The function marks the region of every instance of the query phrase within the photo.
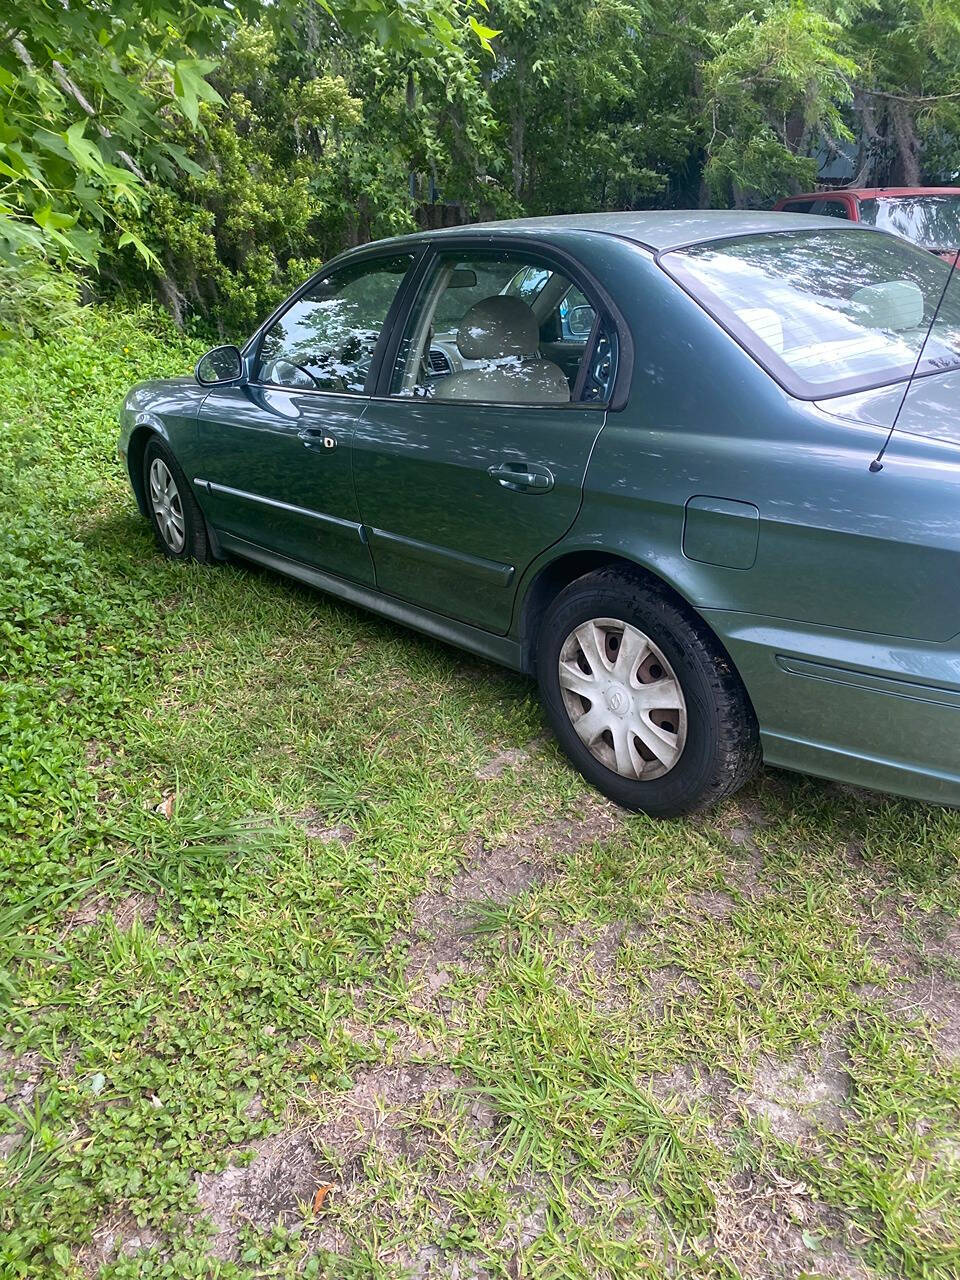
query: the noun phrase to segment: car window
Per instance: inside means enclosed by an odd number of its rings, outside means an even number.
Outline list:
[[[596,315],[594,309],[585,296],[576,286],[572,286],[559,305],[558,311],[562,338],[566,341],[586,343],[590,336]]]
[[[520,270],[509,283],[504,291],[508,294],[515,295],[527,302],[532,302],[550,279],[552,273],[548,268],[537,266],[530,266]]]
[[[256,377],[261,382],[283,387],[355,394],[363,393],[377,341],[401,283],[412,262],[414,255],[405,254],[347,265],[315,285],[293,303],[265,332],[259,348]]]
[[[793,213],[811,213],[816,202],[813,200],[799,200],[787,202],[784,207],[783,211]]]
[[[929,249],[941,252],[956,251],[960,246],[960,195],[940,195],[936,196],[889,197],[863,199],[860,203],[860,217],[863,222],[898,234]]]
[[[845,201],[837,199],[824,199],[815,202],[810,212],[816,215],[833,217],[840,219],[850,220],[849,210]]]
[[[581,289],[555,268],[515,252],[486,250],[463,254],[441,253],[409,318],[392,377],[391,395],[427,398],[544,405],[609,399],[616,370],[616,335],[605,334],[604,359],[597,359],[600,335],[595,333],[596,311]]]
[[[949,273],[949,264],[900,238],[852,228],[762,234],[703,244],[663,255],[660,263],[710,311],[794,393],[814,399],[896,382],[911,374]],[[943,299],[937,327],[924,349],[920,374],[960,366],[960,277],[954,276]]]

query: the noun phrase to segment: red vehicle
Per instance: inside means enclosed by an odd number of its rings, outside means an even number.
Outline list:
[[[885,187],[831,190],[786,197],[777,202],[775,210],[830,216],[874,226],[897,234],[935,253],[952,259],[960,247],[960,187]]]

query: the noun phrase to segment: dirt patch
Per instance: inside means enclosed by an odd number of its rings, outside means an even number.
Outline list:
[[[0,1048],[0,1101],[15,1111],[31,1105],[42,1075],[42,1059],[39,1053],[31,1051],[19,1056]]]
[[[629,1005],[629,993],[624,982],[625,973],[620,961],[620,953],[625,941],[636,931],[636,926],[626,921],[615,921],[590,930],[580,927],[569,930],[557,929],[553,935],[563,962],[563,974],[557,977],[557,984],[575,1000],[588,1000],[602,1013],[615,1014]]]
[[[845,1125],[851,1088],[847,1057],[839,1047],[830,1046],[819,1051],[816,1056],[806,1054],[784,1061],[766,1057],[761,1060],[749,1090],[740,1093],[738,1098],[754,1118],[763,1118],[775,1136],[786,1142],[794,1143],[820,1130],[836,1131]]]
[[[812,1276],[835,1277],[839,1280],[869,1280],[871,1273],[859,1262],[844,1239],[845,1225],[841,1216],[812,1200],[805,1184],[784,1179],[773,1173],[767,1179],[744,1172],[722,1186],[715,1186],[716,1214],[713,1241],[718,1255],[735,1265],[745,1280],[794,1280]]]
[[[720,1072],[710,1072],[703,1062],[680,1063],[667,1070],[653,1073],[648,1076],[639,1078],[638,1083],[648,1089],[665,1111],[688,1112],[694,1105],[701,1104],[713,1113],[728,1116],[733,1114],[730,1097],[732,1086],[728,1077]]]
[[[889,992],[887,1002],[894,1013],[909,1017],[922,1017],[929,1026],[932,1038],[940,1052],[951,1062],[960,1063],[960,985],[932,973],[926,977],[900,984]]]
[[[317,1114],[276,1135],[259,1140],[246,1150],[253,1158],[246,1164],[237,1160],[218,1173],[197,1175],[197,1199],[216,1231],[210,1252],[220,1260],[237,1256],[240,1229],[245,1223],[266,1232],[279,1223],[289,1226],[300,1220],[302,1205],[311,1205],[320,1187],[331,1187],[329,1194],[340,1196],[365,1177],[364,1161],[373,1149],[391,1157],[419,1158],[434,1141],[431,1131],[417,1121],[426,1109],[442,1109],[444,1097],[457,1095],[470,1125],[479,1131],[489,1131],[495,1117],[486,1104],[467,1094],[467,1083],[447,1066],[407,1063],[389,1067],[377,1065],[359,1071],[349,1091],[324,1093],[312,1100]],[[321,1229],[313,1243],[336,1249],[339,1243],[335,1232]]]
[[[76,1257],[76,1262],[83,1274],[92,1277],[96,1276],[103,1266],[121,1259],[133,1257],[147,1249],[163,1244],[162,1237],[150,1227],[139,1226],[131,1214],[125,1212],[113,1215],[94,1229],[91,1241],[80,1249]]]
[[[422,893],[413,904],[413,932],[429,936],[411,947],[407,962],[407,978],[421,979],[428,1003],[446,986],[452,969],[466,961],[470,952],[471,906],[482,902],[504,904],[546,878],[552,859],[612,834],[621,820],[613,809],[597,803],[589,817],[579,822],[556,822],[531,829],[515,840],[491,848],[478,839],[473,845],[464,866],[442,890]]]
[[[415,1157],[420,1151],[422,1136],[412,1131],[409,1122],[411,1109],[421,1106],[429,1095],[464,1091],[467,1087],[465,1081],[446,1065],[405,1063],[392,1066],[372,1066],[359,1072],[351,1089],[345,1093],[329,1094],[317,1100],[320,1115],[310,1126],[311,1135],[318,1149],[325,1150],[341,1173],[348,1169],[371,1144],[389,1154]]]
[[[683,1002],[683,997],[694,996],[700,992],[700,987],[696,980],[676,965],[669,964],[664,967],[645,971],[642,976],[647,988],[644,994],[646,1012],[653,1018],[662,1019],[671,1005]]]
[[[476,772],[475,777],[482,782],[500,777],[506,770],[518,767],[529,758],[528,752],[521,749],[507,749],[495,755]]]
[[[214,1258],[227,1259],[235,1256],[240,1228],[247,1223],[266,1232],[279,1223],[289,1226],[300,1217],[300,1203],[311,1203],[319,1186],[328,1181],[310,1134],[304,1129],[295,1129],[259,1141],[253,1145],[254,1159],[246,1166],[231,1164],[219,1173],[198,1175],[196,1182],[197,1199],[216,1232],[209,1249]]]
[[[928,939],[919,946],[909,937],[901,917],[895,909],[883,902],[878,904],[864,903],[865,920],[860,929],[861,941],[871,955],[885,967],[891,980],[881,983],[871,983],[863,992],[868,998],[881,999],[893,1014],[907,1018],[922,1018],[929,1026],[932,1039],[942,1054],[951,1062],[960,1062],[960,984],[945,971],[960,961],[960,929],[953,922],[938,930],[941,920],[922,917],[920,932]],[[931,963],[938,965],[933,972],[928,971]]]
[[[146,926],[152,925],[157,913],[158,900],[155,895],[137,892],[116,901],[104,895],[92,894],[85,898],[67,914],[66,924],[68,929],[76,929],[92,925],[111,914],[118,929],[125,932],[137,921]]]
[[[350,827],[344,824],[331,825],[328,817],[324,816],[319,810],[311,808],[296,815],[296,820],[303,824],[308,840],[314,840],[323,844],[340,843],[345,846],[350,844],[356,837],[355,831]]]
[[[690,909],[699,914],[708,916],[718,922],[726,920],[735,910],[736,904],[729,894],[720,890],[703,890],[689,894],[686,902]]]

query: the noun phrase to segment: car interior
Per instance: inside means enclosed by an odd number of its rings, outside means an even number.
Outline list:
[[[393,389],[394,394],[455,400],[544,404],[570,402],[575,392],[581,365],[596,319],[593,308],[571,281],[556,271],[514,259],[478,260],[442,263],[431,282],[404,344]]]

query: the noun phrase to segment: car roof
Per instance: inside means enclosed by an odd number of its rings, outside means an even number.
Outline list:
[[[467,224],[419,233],[379,243],[433,242],[457,235],[480,233],[493,237],[529,233],[580,231],[610,234],[633,241],[656,252],[728,237],[789,230],[810,231],[820,227],[836,230],[843,228],[835,218],[777,212],[764,212],[740,210],[657,210],[575,214],[527,218]]]
[[[833,189],[788,196],[783,198],[789,201],[807,199],[827,199],[833,197],[848,195],[858,198],[875,199],[912,197],[928,195],[960,195],[960,187],[938,186],[915,187],[906,186],[902,187],[872,187]]]

